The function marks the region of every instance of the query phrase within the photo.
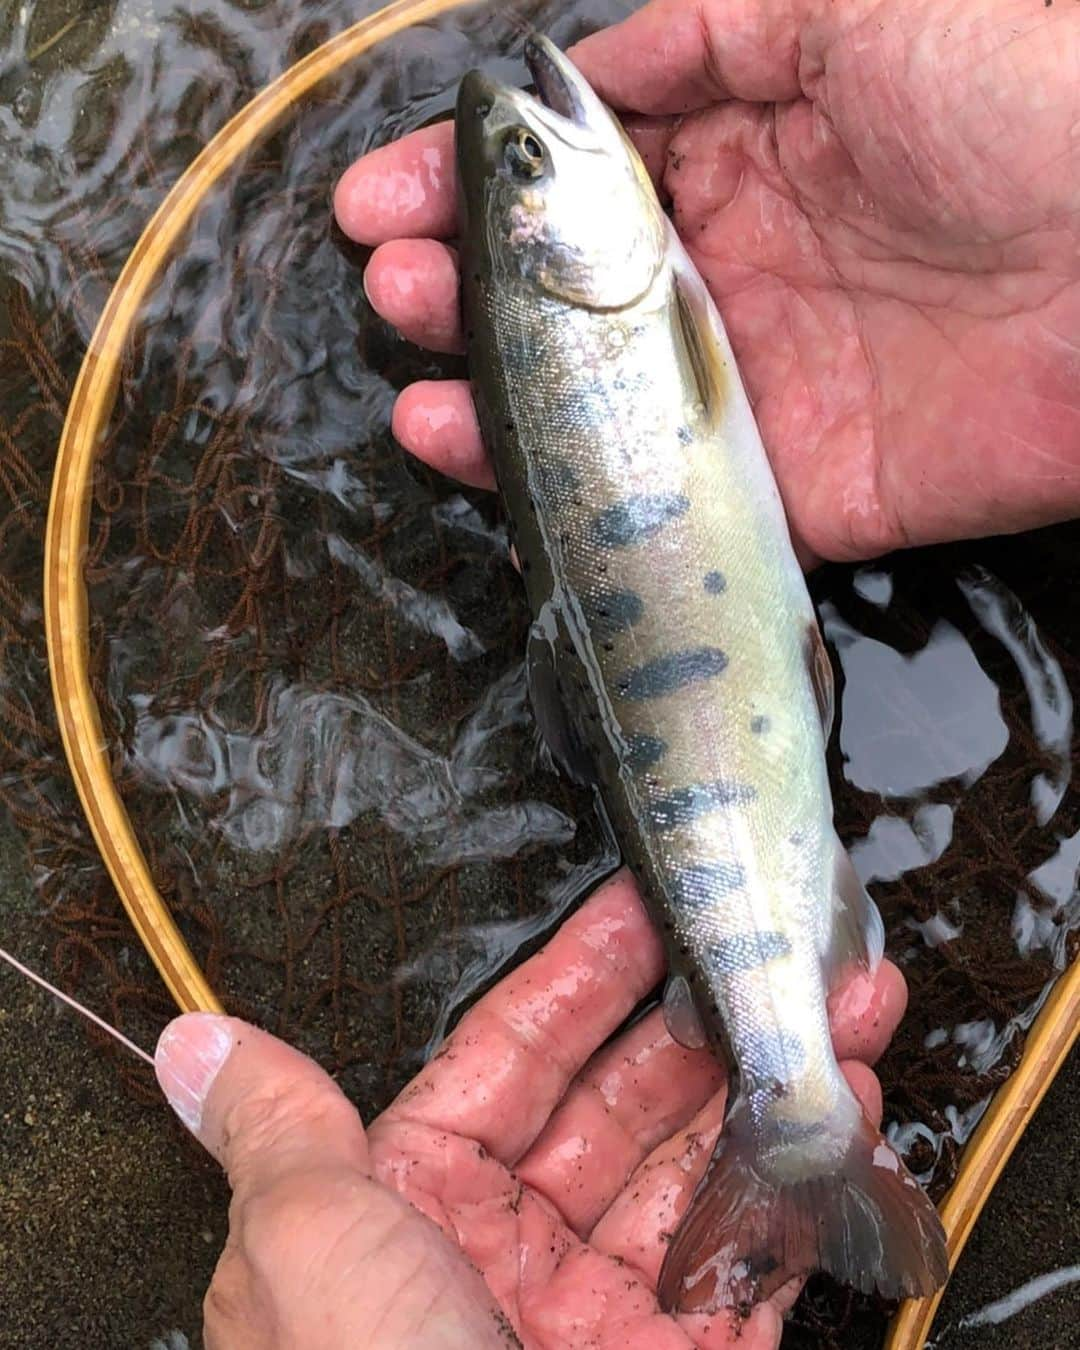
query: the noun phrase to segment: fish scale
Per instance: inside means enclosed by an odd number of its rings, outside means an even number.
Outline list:
[[[493,461],[534,619],[527,660],[534,711],[553,756],[574,776],[594,784],[665,946],[670,970],[664,1012],[674,1037],[730,1056],[737,1091],[711,1166],[668,1250],[658,1290],[663,1305],[700,1312],[765,1296],[791,1276],[816,1267],[887,1295],[930,1291],[945,1271],[943,1239],[933,1208],[853,1097],[833,1054],[826,1009],[829,986],[852,968],[871,969],[881,954],[881,922],[835,835],[824,751],[831,717],[831,674],[774,480],[720,320],[624,134],[575,69],[549,42],[531,38],[526,52],[539,99],[471,73],[462,83],[456,116],[465,328],[481,431]]]

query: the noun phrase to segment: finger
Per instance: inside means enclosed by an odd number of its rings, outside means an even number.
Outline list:
[[[460,317],[460,292],[457,253],[435,239],[392,240],[380,246],[371,257],[364,275],[364,289],[372,305],[381,316],[396,327],[409,341],[436,351],[453,353],[463,351]]]
[[[768,102],[793,100],[801,93],[799,64],[801,35],[808,6],[795,0],[777,6],[744,1],[713,3],[709,0],[654,0],[620,23],[589,36],[569,53],[603,99],[616,108],[655,115],[685,113],[727,98]]]
[[[456,192],[452,123],[448,121],[429,126],[369,153],[351,166],[338,182],[334,196],[334,213],[343,232],[358,243],[375,246],[394,238],[447,238],[456,228]]]
[[[722,1085],[725,1075],[709,1051],[684,1051],[666,1032],[659,1009],[601,1052],[583,1071],[516,1170],[519,1176],[556,1205],[571,1228],[585,1236],[626,1184],[627,1179],[655,1146],[682,1127]],[[897,967],[884,960],[875,976],[859,973],[830,999],[830,1021],[837,1058],[875,1061],[893,1035],[906,1007],[906,985]]]
[[[667,1032],[659,1008],[598,1054],[581,1075],[516,1170],[519,1178],[552,1201],[570,1227],[584,1237],[623,1187],[631,1173],[657,1144],[679,1130],[724,1083],[726,1075],[714,1056],[707,1050],[690,1051],[676,1044]]]
[[[483,443],[469,386],[464,380],[420,381],[405,388],[396,401],[392,416],[392,433],[404,448],[435,469],[470,486],[493,490],[496,486],[494,472]]]
[[[654,1150],[638,1169],[594,1229],[590,1241],[599,1250],[622,1259],[655,1284],[666,1247],[705,1170],[724,1120],[726,1092],[716,1094],[685,1128]],[[841,1063],[841,1068],[875,1125],[881,1121],[881,1090],[871,1069],[857,1061]]]
[[[843,1060],[860,1060],[867,1064],[874,1064],[886,1049],[903,1017],[907,1006],[907,988],[905,978],[895,964],[884,959],[873,976],[861,971],[828,998],[828,1010],[834,1048],[837,1058]]]
[[[155,1069],[160,1086],[182,1121],[221,1164],[238,1199],[247,1190],[266,1189],[292,1172],[310,1169],[315,1159],[319,1165],[366,1177],[369,1167],[367,1142],[359,1115],[330,1077],[318,1065],[287,1044],[237,1019],[193,1012],[175,1019],[163,1031],[155,1053]]]
[[[515,1163],[535,1139],[578,1070],[660,978],[663,968],[662,947],[625,869],[598,890],[541,951],[506,978],[466,1015],[443,1049],[386,1111],[382,1121],[409,1120],[467,1136],[481,1143],[501,1162]]]

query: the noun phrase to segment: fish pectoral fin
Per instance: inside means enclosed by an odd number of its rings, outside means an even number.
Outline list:
[[[578,784],[594,785],[598,780],[594,760],[577,727],[567,711],[559,686],[558,664],[574,658],[559,657],[558,652],[569,640],[564,624],[553,605],[549,602],[531,627],[527,646],[526,669],[531,705],[542,743],[559,769]]]
[[[827,985],[831,991],[854,970],[876,971],[884,952],[884,928],[878,907],[859,878],[846,850],[837,837],[834,849],[833,906],[823,961]]]
[[[687,384],[696,393],[696,400],[708,424],[714,425],[719,421],[731,377],[715,325],[719,322],[712,309],[711,301],[699,276],[681,267],[675,271],[675,324],[685,353]]]
[[[676,1043],[688,1049],[700,1049],[706,1047],[707,1039],[703,1024],[695,1006],[687,978],[680,975],[671,975],[668,980],[664,993],[663,1014],[667,1031]]]
[[[835,695],[833,671],[824,639],[815,619],[811,619],[807,626],[804,649],[804,655],[817,703],[825,741],[830,740],[835,712]]]

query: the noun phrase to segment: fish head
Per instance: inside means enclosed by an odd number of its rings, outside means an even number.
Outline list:
[[[455,126],[462,239],[477,269],[486,270],[492,279],[520,281],[571,304],[596,309],[619,309],[643,297],[660,271],[666,252],[666,221],[647,172],[622,127],[567,57],[547,38],[535,35],[526,42],[525,55],[537,96],[470,71],[462,80],[456,107]]]

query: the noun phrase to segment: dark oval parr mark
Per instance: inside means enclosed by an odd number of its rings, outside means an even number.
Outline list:
[[[751,1026],[744,1029],[740,1043],[735,1046],[740,1065],[751,1082],[760,1084],[770,1079],[779,1084],[788,1084],[800,1076],[806,1066],[807,1054],[801,1039],[795,1032],[772,1026]]]
[[[690,502],[686,495],[673,493],[635,494],[601,510],[594,518],[592,528],[595,541],[602,547],[611,548],[626,547],[643,542],[656,534],[669,522],[682,516],[689,510]]]
[[[606,635],[625,631],[638,623],[644,612],[644,603],[635,592],[628,590],[611,590],[600,592],[586,602],[586,615],[591,624]]]
[[[744,973],[761,967],[772,961],[791,954],[791,943],[784,933],[773,930],[759,930],[732,935],[718,939],[708,947],[708,959],[724,974]]]
[[[677,879],[674,897],[677,903],[689,909],[705,909],[717,904],[733,892],[744,888],[746,880],[745,870],[739,863],[732,861],[718,861],[689,865],[681,870]]]
[[[713,811],[730,806],[748,806],[757,798],[757,791],[751,785],[725,780],[719,780],[678,788],[651,800],[648,805],[649,816],[656,827],[663,830],[675,829]]]
[[[631,700],[645,700],[669,694],[691,684],[712,678],[722,673],[728,664],[726,655],[720,648],[702,647],[666,654],[627,672],[617,682],[618,693]]]
[[[634,769],[645,769],[654,765],[663,757],[668,747],[661,738],[644,733],[633,733],[627,739],[627,764]]]

